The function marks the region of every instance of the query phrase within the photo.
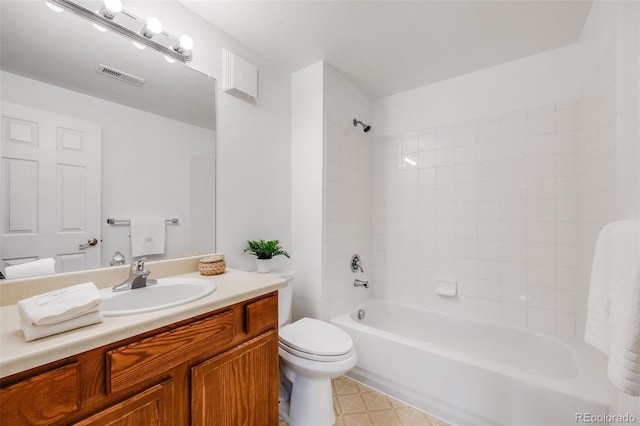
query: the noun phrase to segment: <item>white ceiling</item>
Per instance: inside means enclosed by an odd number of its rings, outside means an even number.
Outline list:
[[[592,3],[586,0],[556,1],[324,1],[240,1],[182,0],[183,4],[268,59],[292,72],[323,59],[338,69],[373,99],[439,81],[577,42]]]

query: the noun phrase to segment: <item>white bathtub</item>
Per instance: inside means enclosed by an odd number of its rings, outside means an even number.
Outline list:
[[[348,332],[353,339],[358,355],[358,363],[349,375],[456,425],[500,424],[507,425],[576,425],[576,413],[603,414],[607,412],[608,390],[604,359],[597,351],[576,339],[562,339],[543,334],[396,304],[389,302],[373,300],[364,303],[352,312],[335,318],[330,321]],[[358,309],[366,311],[364,319],[358,320]]]

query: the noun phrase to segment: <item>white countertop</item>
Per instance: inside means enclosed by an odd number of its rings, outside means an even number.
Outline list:
[[[286,286],[286,281],[269,274],[251,273],[227,269],[224,274],[213,276],[203,276],[196,272],[178,275],[184,277],[196,277],[215,281],[217,288],[212,294],[199,300],[182,305],[157,311],[134,315],[104,318],[104,322],[26,343],[20,327],[20,321],[16,305],[0,306],[0,377],[4,377],[96,348],[202,314],[274,291]]]

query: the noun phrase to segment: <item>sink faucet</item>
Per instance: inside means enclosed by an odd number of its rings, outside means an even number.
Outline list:
[[[112,291],[116,292],[141,288],[155,284],[157,284],[157,280],[153,279],[147,279],[151,272],[151,271],[144,269],[144,262],[145,258],[142,258],[131,264],[129,277],[122,283],[113,287]]]

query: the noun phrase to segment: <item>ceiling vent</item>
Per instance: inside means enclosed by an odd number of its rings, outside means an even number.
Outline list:
[[[258,78],[259,72],[257,67],[244,59],[224,49],[223,50],[223,76],[222,87],[225,92],[244,100],[252,104],[257,105],[258,95]]]
[[[128,73],[121,71],[115,69],[102,64],[101,63],[96,72],[98,73],[112,78],[135,86],[140,88],[145,82],[145,80]]]

